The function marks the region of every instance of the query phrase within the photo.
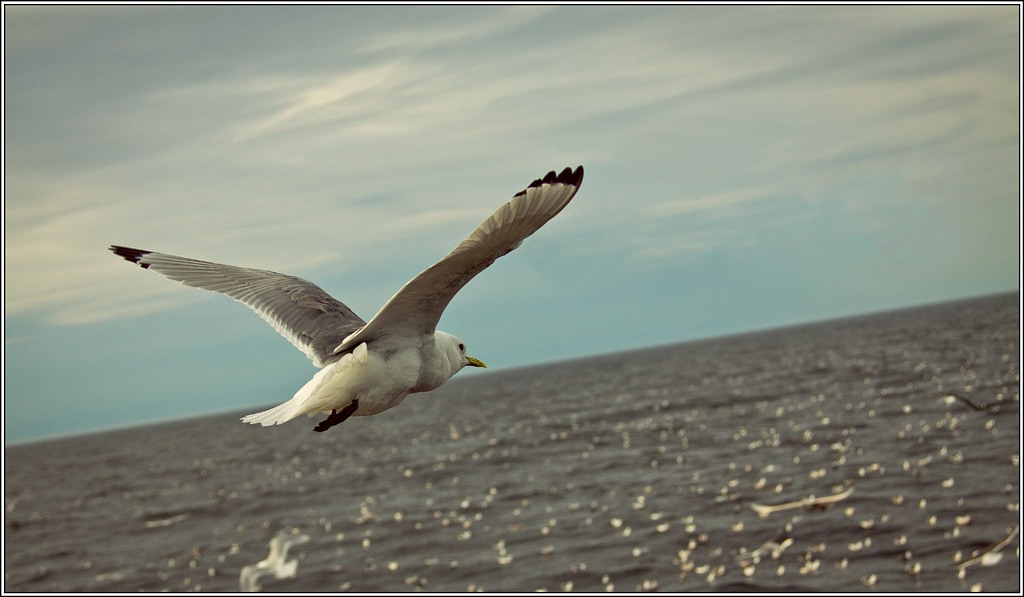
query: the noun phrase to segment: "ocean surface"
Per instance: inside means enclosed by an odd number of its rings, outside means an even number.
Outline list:
[[[374,417],[352,419],[325,433],[313,433],[314,418],[267,429],[240,424],[239,413],[8,447],[5,454],[4,589],[10,591],[238,591],[243,570],[265,559],[275,536],[296,540],[286,555],[293,573],[257,579],[264,591],[761,591],[1020,591],[1020,525],[1019,293],[456,379],[434,393],[411,396],[398,408]]]

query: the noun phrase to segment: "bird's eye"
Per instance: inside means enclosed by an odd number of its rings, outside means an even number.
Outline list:
[[[461,343],[459,345],[459,350],[461,351],[465,351],[465,345]]]

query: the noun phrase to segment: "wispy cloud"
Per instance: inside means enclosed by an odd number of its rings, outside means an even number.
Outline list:
[[[266,95],[263,103],[274,107],[265,114],[259,114],[236,125],[232,136],[234,143],[245,143],[258,137],[282,134],[325,126],[342,127],[347,135],[383,135],[414,134],[418,131],[394,125],[389,126],[379,117],[400,102],[401,90],[415,84],[430,75],[414,65],[391,62],[342,73],[328,75],[312,74],[284,79],[268,84],[258,81],[246,84],[251,91],[249,95]]]
[[[730,211],[729,212],[743,211],[746,204],[770,199],[778,192],[774,186],[766,185],[751,186],[697,197],[692,197],[656,202],[646,210],[648,217],[654,218],[688,216],[701,213]]]
[[[443,251],[542,168],[587,163],[587,218],[567,218],[566,227],[587,228],[593,249],[641,260],[679,258],[725,246],[769,221],[798,221],[800,206],[835,200],[870,206],[919,200],[955,168],[981,188],[1014,140],[1007,133],[1007,115],[1015,112],[1016,76],[1007,74],[1002,39],[1014,31],[998,10],[845,7],[649,7],[644,11],[615,7],[495,7],[404,11],[388,6],[391,16],[362,31],[347,17],[382,13],[317,10],[317,19],[336,21],[347,35],[321,34],[304,55],[295,53],[296,40],[270,37],[263,46],[244,36],[223,36],[224,60],[202,50],[218,31],[215,21],[196,21],[184,7],[173,11],[194,47],[180,47],[144,12],[97,11],[88,19],[48,19],[46,10],[31,12],[30,34],[14,35],[7,105],[17,113],[9,140],[6,219],[7,310],[12,313],[41,312],[52,322],[67,323],[116,316],[137,283],[103,250],[111,241],[288,271],[340,271],[351,267],[351,248],[382,254],[414,247],[409,238],[454,235],[434,243]],[[106,56],[103,85],[82,79],[79,56]],[[275,24],[246,13],[249,28],[310,29],[277,11]],[[883,192],[867,201],[855,189],[866,177]],[[146,49],[147,37],[183,54],[177,57]],[[664,223],[716,222],[704,231]],[[132,29],[110,25],[130,14]],[[30,48],[48,50],[32,60]],[[613,231],[598,221],[619,222]],[[38,71],[65,75],[37,78]]]
[[[485,8],[449,8],[420,13],[425,17],[436,17],[440,14],[446,14],[450,18],[442,18],[433,26],[424,26],[421,21],[412,24],[396,23],[395,29],[363,39],[358,50],[367,54],[415,54],[447,48],[459,48],[473,42],[486,42],[498,36],[536,22],[552,14],[554,8],[542,6],[504,6]]]
[[[743,240],[741,231],[733,228],[716,227],[711,229],[679,231],[671,234],[661,233],[658,243],[640,242],[636,238],[628,241],[631,259],[642,266],[650,268],[658,268],[669,262],[676,266],[682,265],[707,253],[734,243],[739,239],[740,244],[746,244],[750,241]]]

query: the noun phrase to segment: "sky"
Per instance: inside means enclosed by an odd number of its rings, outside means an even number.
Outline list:
[[[448,307],[439,328],[457,334],[493,371],[1020,289],[1020,5],[958,6],[216,6],[35,6],[4,4],[4,441],[9,443],[266,406],[285,401],[316,372],[310,361],[245,307],[221,295],[188,288],[127,263],[106,250],[110,243],[292,274],[312,280],[368,320],[401,285],[444,255],[513,194],[550,170],[583,164],[587,172],[581,190],[561,214],[471,282]]]

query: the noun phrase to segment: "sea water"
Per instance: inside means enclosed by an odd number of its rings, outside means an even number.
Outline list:
[[[1010,294],[457,379],[433,393],[412,396],[399,408],[315,434],[311,418],[268,429],[241,424],[237,413],[15,446],[6,448],[4,587],[6,591],[238,591],[241,572],[267,558],[275,536],[307,537],[289,547],[294,575],[260,577],[264,590],[283,591],[758,591],[1019,591],[1020,453],[1019,371],[1019,294]]]

